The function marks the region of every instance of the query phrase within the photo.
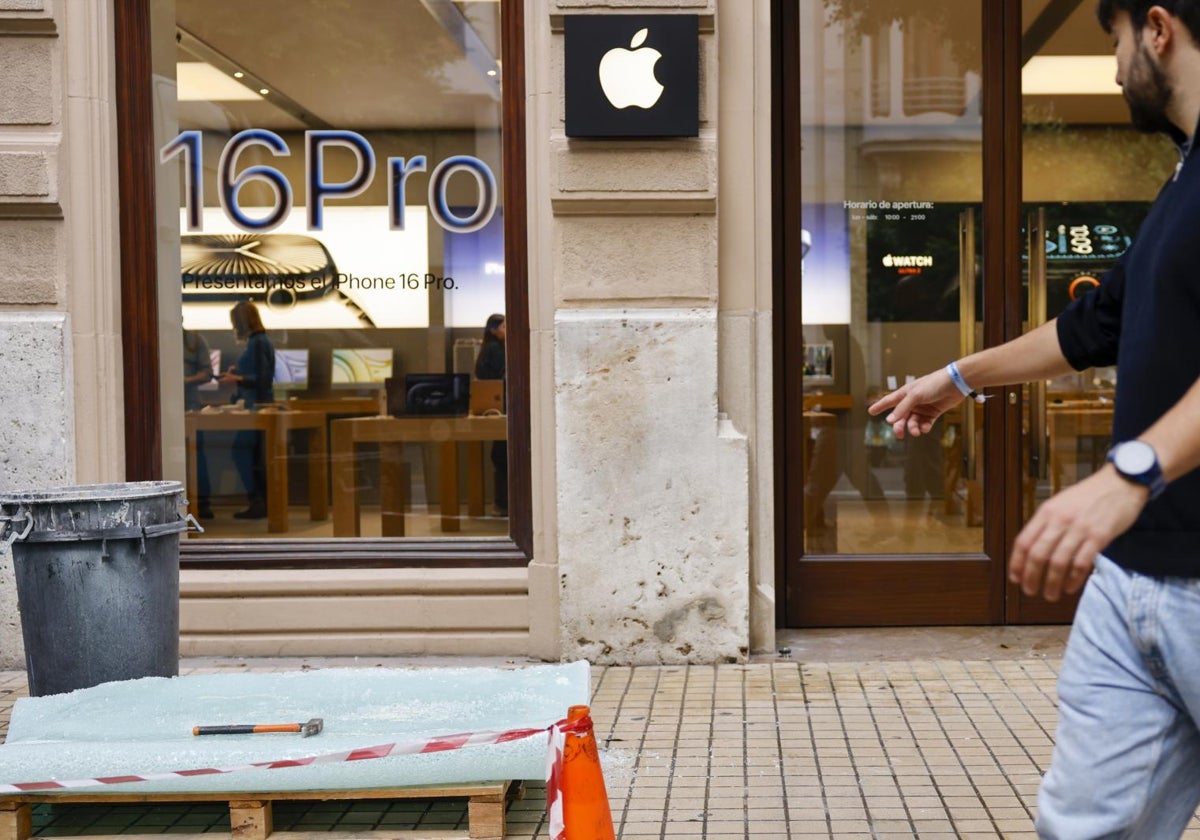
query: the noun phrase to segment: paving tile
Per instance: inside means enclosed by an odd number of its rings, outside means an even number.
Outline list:
[[[1056,713],[1054,691],[1058,661],[1034,658],[997,661],[943,659],[907,662],[753,662],[745,666],[594,667],[592,708],[615,822],[623,840],[677,838],[802,839],[995,837],[1032,839],[1037,786],[1051,756]],[[35,811],[35,828],[39,836],[132,832],[173,833],[228,832],[228,815],[221,807],[59,805]],[[467,811],[463,802],[298,803],[275,812],[279,830],[465,829]],[[534,782],[509,810],[507,835],[517,840],[546,837],[544,786]],[[211,673],[252,670],[293,670],[296,660],[183,662],[180,672]],[[13,701],[26,693],[23,672],[0,672],[0,738],[6,733]],[[1200,820],[1183,837],[1200,840]],[[312,668],[333,662],[307,659]]]

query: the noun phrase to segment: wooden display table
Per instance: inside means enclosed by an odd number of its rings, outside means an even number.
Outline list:
[[[368,397],[300,397],[290,398],[282,403],[291,409],[305,411],[318,411],[331,415],[379,415],[381,407],[386,409],[386,402],[375,396]]]
[[[185,411],[185,427],[187,458],[187,489],[189,512],[198,516],[196,433],[200,431],[259,431],[265,434],[266,444],[268,531],[272,533],[288,532],[288,433],[297,430],[306,430],[309,435],[309,492],[310,518],[315,521],[328,519],[326,413],[317,411],[292,411],[266,407],[255,411]]]
[[[840,474],[837,437],[838,417],[829,412],[805,411],[802,416],[802,432],[804,439],[802,457],[802,467],[804,494],[805,550],[809,554],[837,554],[837,514],[836,505],[827,500]]]
[[[333,519],[335,537],[360,536],[356,446],[361,443],[378,443],[380,447],[382,536],[404,536],[405,491],[402,470],[402,446],[406,443],[432,442],[441,444],[440,496],[441,528],[443,532],[459,532],[458,444],[505,440],[507,436],[507,416],[468,416],[448,418],[409,417],[370,417],[331,421],[331,452],[334,500]],[[468,447],[468,475],[471,482],[468,494],[468,510],[471,515],[483,515],[483,457],[481,444]]]
[[[1076,455],[1076,441],[1082,437],[1097,437],[1112,438],[1113,407],[1111,403],[1091,400],[1048,404],[1047,410],[1048,446],[1048,469],[1052,494],[1057,493],[1062,487],[1078,480],[1078,459]],[[1068,477],[1066,467],[1067,462],[1071,464],[1071,473]]]

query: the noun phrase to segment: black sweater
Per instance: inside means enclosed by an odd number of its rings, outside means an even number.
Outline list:
[[[1200,354],[1195,343],[1200,335],[1200,158],[1190,152],[1180,135],[1173,138],[1181,145],[1181,164],[1153,204],[1133,244],[1095,290],[1072,303],[1057,319],[1057,332],[1062,352],[1075,369],[1116,364],[1118,372],[1113,424],[1113,441],[1122,442],[1136,438],[1173,407],[1200,377]],[[1200,473],[1198,469],[1173,481],[1162,495],[1148,504],[1130,530],[1119,537],[1103,552],[1123,567],[1149,575],[1200,577]]]

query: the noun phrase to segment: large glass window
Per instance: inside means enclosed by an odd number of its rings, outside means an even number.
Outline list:
[[[981,3],[912,3],[904,14],[892,4],[862,0],[799,0],[800,142],[802,261],[803,481],[806,553],[828,555],[895,554],[962,554],[982,551],[982,413],[970,402],[938,421],[931,435],[898,440],[885,420],[867,416],[866,406],[903,383],[976,348],[982,340],[982,230]]]
[[[500,1],[358,0],[153,0],[155,133],[160,156],[158,190],[160,350],[164,473],[187,481],[191,503],[209,538],[416,537],[508,534],[505,282]]]

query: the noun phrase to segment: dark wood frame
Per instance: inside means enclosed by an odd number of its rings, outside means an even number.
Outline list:
[[[184,542],[181,559],[188,566],[217,564],[244,567],[366,566],[507,566],[527,564],[533,553],[531,470],[529,345],[526,168],[524,0],[501,0],[503,49],[502,84],[507,346],[509,425],[510,538],[427,541],[352,539],[221,541]],[[126,480],[153,480],[162,478],[158,327],[155,183],[157,160],[154,147],[151,81],[151,34],[149,0],[120,0],[114,4],[119,188],[126,470]]]
[[[797,582],[789,580],[787,560],[790,546],[803,546],[803,499],[789,480],[789,453],[802,442],[788,437],[803,409],[802,388],[786,387],[790,369],[787,364],[788,336],[802,335],[802,318],[798,308],[789,310],[786,289],[800,281],[799,238],[790,234],[800,229],[800,157],[798,145],[787,146],[784,139],[799,137],[799,110],[792,106],[800,100],[794,85],[800,77],[798,4],[793,0],[771,0],[772,62],[772,155],[773,177],[772,207],[773,317],[774,406],[773,425],[775,448],[774,466],[776,522],[775,537],[776,625],[782,627],[790,625],[788,605]]]
[[[116,53],[115,79],[117,116],[123,358],[126,480],[138,481],[162,478],[158,327],[155,171],[151,51],[151,28],[149,0],[123,0],[113,4]]]
[[[804,556],[802,480],[789,475],[788,466],[801,463],[803,391],[797,368],[788,361],[798,358],[802,334],[799,245],[801,182],[799,143],[799,18],[797,0],[772,0],[774,172],[774,221],[776,413],[776,538],[777,608],[780,626],[849,626],[923,624],[989,624],[1032,618],[1032,605],[1022,606],[1018,591],[1005,582],[1006,553],[1021,525],[1021,409],[1019,388],[997,388],[985,408],[985,427],[991,440],[1002,439],[1003,446],[985,446],[982,461],[983,475],[1003,478],[984,482],[984,553],[962,555]],[[1023,330],[1019,279],[1021,275],[1021,13],[1019,0],[982,0],[983,140],[983,264],[985,277],[1007,280],[984,284],[984,343],[989,347],[1017,337]]]

